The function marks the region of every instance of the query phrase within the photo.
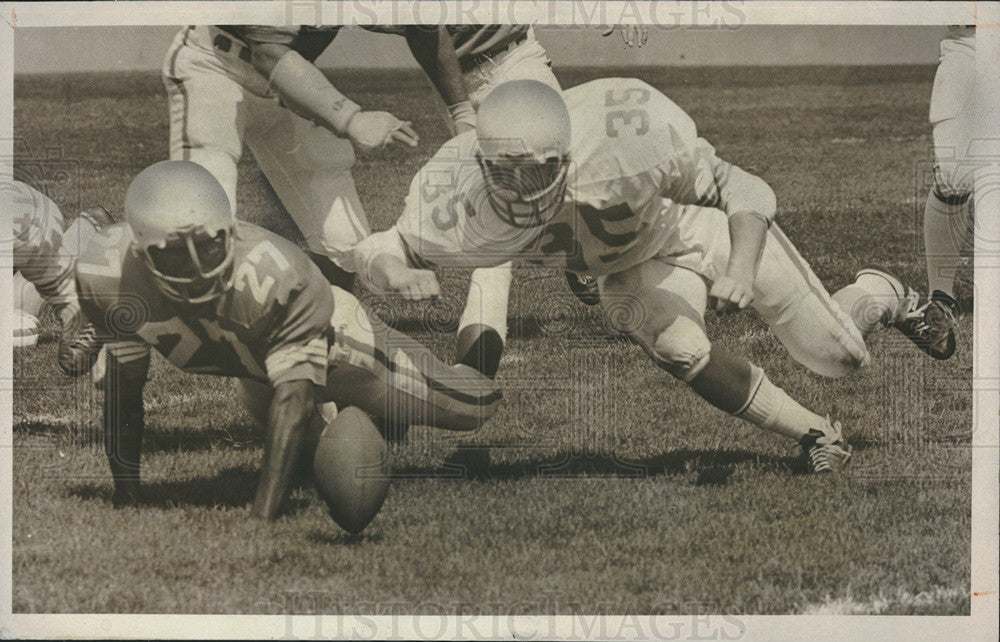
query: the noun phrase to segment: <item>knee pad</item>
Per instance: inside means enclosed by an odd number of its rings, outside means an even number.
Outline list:
[[[934,168],[934,195],[940,201],[949,205],[962,205],[968,200],[972,192],[973,177],[971,168],[957,168],[951,167],[946,169],[937,164]]]
[[[711,344],[703,328],[695,321],[685,316],[679,315],[655,338],[649,354],[659,367],[685,382],[689,382],[703,370],[710,360]]]

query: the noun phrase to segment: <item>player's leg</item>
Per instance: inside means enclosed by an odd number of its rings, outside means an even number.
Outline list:
[[[761,428],[794,439],[808,455],[814,471],[840,470],[849,458],[849,449],[844,445],[839,426],[803,407],[768,379],[762,369],[744,359],[710,343],[706,335],[703,317],[707,298],[707,286],[703,278],[691,270],[652,260],[601,280],[601,299],[610,319],[639,344],[659,367],[686,383],[702,398],[720,410],[744,419]]]
[[[355,186],[351,171],[355,160],[354,149],[350,142],[274,104],[272,108],[255,115],[254,124],[246,130],[246,142],[285,208],[304,236],[310,256],[330,283],[346,290],[353,289],[355,268],[350,255],[350,248],[371,232]]]
[[[928,293],[939,292],[954,300],[954,277],[961,250],[970,241],[973,228],[973,211],[971,200],[973,181],[972,165],[966,160],[974,130],[972,111],[975,77],[974,31],[967,28],[953,28],[941,44],[941,55],[932,90],[929,120],[932,125],[935,157],[934,183],[926,201],[924,217],[924,231],[929,288]]]
[[[389,327],[368,311],[348,292],[334,288],[335,311],[331,321],[336,337],[331,349],[326,393],[321,400],[335,402],[339,407],[356,406],[374,416],[387,428],[414,425],[430,425],[451,430],[471,430],[477,428],[498,409],[502,396],[496,383],[470,367],[460,364],[449,367],[417,341]]]
[[[270,384],[250,379],[238,379],[240,398],[244,407],[255,422],[262,426],[267,426],[268,413],[274,392]],[[326,425],[338,415],[337,405],[332,402],[319,404],[319,414]]]
[[[558,91],[563,91],[552,70],[551,62],[545,50],[534,36],[533,30],[529,30],[525,41],[490,62],[483,63],[466,73],[464,77],[468,88],[470,101],[477,108],[493,88],[504,82],[529,79],[545,83]]]
[[[213,174],[225,190],[235,215],[237,205],[237,165],[242,152],[242,133],[248,119],[248,101],[254,98],[222,71],[223,60],[218,59],[212,52],[193,42],[205,27],[183,28],[175,39],[165,58],[162,73],[168,99],[170,132],[169,153],[171,160],[189,160],[200,164]]]
[[[457,361],[471,366],[491,377],[495,375],[506,339],[506,319],[513,264],[509,262],[493,268],[480,268],[473,271],[467,303],[460,320],[457,347]],[[488,93],[500,83],[520,79],[535,79],[561,91],[560,86],[551,69],[551,64],[544,50],[529,29],[528,39],[493,62],[485,63],[467,73],[465,78],[472,104],[476,109]]]
[[[467,301],[459,322],[455,362],[467,365],[490,377],[495,377],[506,340],[509,291],[512,277],[512,263],[508,262],[499,266],[474,270],[471,276]]]
[[[870,363],[870,357],[863,337],[878,326],[899,318],[908,310],[911,302],[905,298],[905,292],[896,292],[888,280],[876,275],[861,276],[856,283],[831,297],[810,267],[776,223],[769,231],[754,287],[755,297],[753,305],[795,360],[817,373],[829,377],[843,377]]]
[[[911,318],[897,327],[921,349],[935,359],[947,359],[954,353],[956,344],[955,333],[960,310],[955,299],[954,282],[962,251],[971,241],[975,223],[973,200],[974,164],[967,160],[974,131],[972,107],[974,100],[974,28],[952,27],[948,37],[942,41],[940,63],[935,76],[929,119],[933,126],[935,165],[933,175],[934,183],[926,199],[924,213],[924,234],[929,297],[925,305],[911,313]]]

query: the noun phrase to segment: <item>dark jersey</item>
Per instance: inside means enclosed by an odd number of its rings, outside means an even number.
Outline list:
[[[197,307],[178,303],[162,295],[144,262],[132,249],[132,231],[123,223],[82,238],[76,272],[82,308],[108,339],[108,348],[121,363],[148,358],[152,346],[174,365],[187,372],[254,379],[274,385],[293,380],[308,380],[322,387],[326,382],[328,350],[334,333],[330,323],[335,303],[329,286],[313,263],[292,243],[255,225],[238,221],[235,235],[232,286],[217,299]]]
[[[263,43],[283,44],[295,51],[308,61],[314,62],[330,44],[339,32],[340,26],[307,26],[303,25],[289,26],[239,25],[218,25],[218,28],[242,41],[252,49],[256,44]]]

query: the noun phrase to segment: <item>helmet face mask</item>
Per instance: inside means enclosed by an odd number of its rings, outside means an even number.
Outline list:
[[[550,222],[562,205],[567,189],[571,141],[571,120],[567,105],[556,89],[535,80],[515,80],[499,84],[484,99],[477,113],[477,159],[483,175],[490,202],[497,215],[510,225],[520,228],[533,228]]]
[[[495,212],[509,224],[519,228],[532,228],[545,224],[555,215],[565,198],[569,163],[568,155],[555,156],[539,161],[529,155],[515,155],[487,158],[479,151],[477,159],[486,182],[487,194]]]
[[[219,231],[213,236],[202,227],[192,226],[188,229],[179,230],[162,247],[154,245],[140,248],[140,254],[162,293],[173,300],[190,304],[198,304],[210,301],[222,294],[232,285],[233,273],[233,235],[228,231]]]
[[[136,254],[150,272],[157,288],[165,297],[180,303],[196,305],[208,302],[220,296],[232,286],[235,238],[235,224],[227,195],[215,177],[200,165],[189,161],[165,161],[151,166],[139,174],[130,185],[125,198],[125,218],[134,236],[133,247]]]

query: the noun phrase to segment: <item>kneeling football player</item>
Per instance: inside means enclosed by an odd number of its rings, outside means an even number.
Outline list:
[[[185,372],[235,377],[268,386],[273,395],[267,413],[266,455],[252,511],[255,516],[271,519],[278,514],[318,435],[314,418],[319,403],[357,406],[384,424],[422,424],[454,430],[477,429],[499,406],[501,395],[494,382],[467,366],[447,366],[417,342],[390,329],[368,313],[351,294],[329,285],[309,258],[292,243],[255,225],[234,221],[225,191],[207,170],[190,161],[164,161],[146,169],[132,181],[125,198],[125,221],[82,239],[76,274],[82,307],[95,322],[107,349],[104,418],[106,450],[114,480],[114,506],[137,503],[144,417],[142,396],[153,348]]]

